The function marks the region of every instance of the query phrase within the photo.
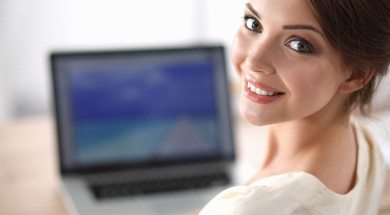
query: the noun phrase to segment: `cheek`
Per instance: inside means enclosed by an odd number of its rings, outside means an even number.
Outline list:
[[[323,67],[318,64],[312,64],[312,67],[308,66],[303,70],[302,69],[296,74],[300,74],[290,78],[289,85],[293,95],[298,97],[301,104],[305,106],[315,106],[317,105],[322,106],[326,103],[330,101],[335,94],[337,90],[338,86],[338,79],[336,74],[328,67]]]

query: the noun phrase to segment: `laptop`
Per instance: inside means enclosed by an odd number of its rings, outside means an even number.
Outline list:
[[[163,48],[137,50],[81,51],[53,52],[50,56],[54,103],[55,107],[61,184],[65,201],[72,214],[89,215],[107,214],[111,215],[130,214],[152,215],[157,214],[186,214],[199,210],[214,196],[227,187],[235,183],[234,170],[235,155],[224,46],[203,46]]]

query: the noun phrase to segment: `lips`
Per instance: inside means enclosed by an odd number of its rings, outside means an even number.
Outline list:
[[[256,103],[263,104],[267,104],[272,102],[282,97],[285,93],[277,90],[268,86],[253,80],[249,77],[245,77],[244,84],[244,94],[247,98]]]

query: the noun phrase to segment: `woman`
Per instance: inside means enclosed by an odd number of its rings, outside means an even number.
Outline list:
[[[200,215],[212,214],[279,215],[297,214],[370,215],[378,214],[378,204],[385,179],[385,164],[373,140],[362,126],[350,119],[352,110],[358,106],[363,114],[367,114],[376,82],[386,73],[390,59],[390,0],[251,0],[246,5],[244,20],[235,37],[231,51],[233,63],[242,83],[242,94],[240,104],[241,116],[254,125],[269,125],[266,155],[257,173],[243,186],[234,187],[224,191],[218,195],[201,210]]]

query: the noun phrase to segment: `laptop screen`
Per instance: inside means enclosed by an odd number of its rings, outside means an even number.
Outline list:
[[[231,160],[234,156],[234,151],[228,97],[228,90],[223,47],[188,47],[184,48],[144,50],[64,53],[52,53],[51,59],[55,98],[61,168],[63,172],[90,170],[98,168],[135,168],[170,165],[180,163]]]

